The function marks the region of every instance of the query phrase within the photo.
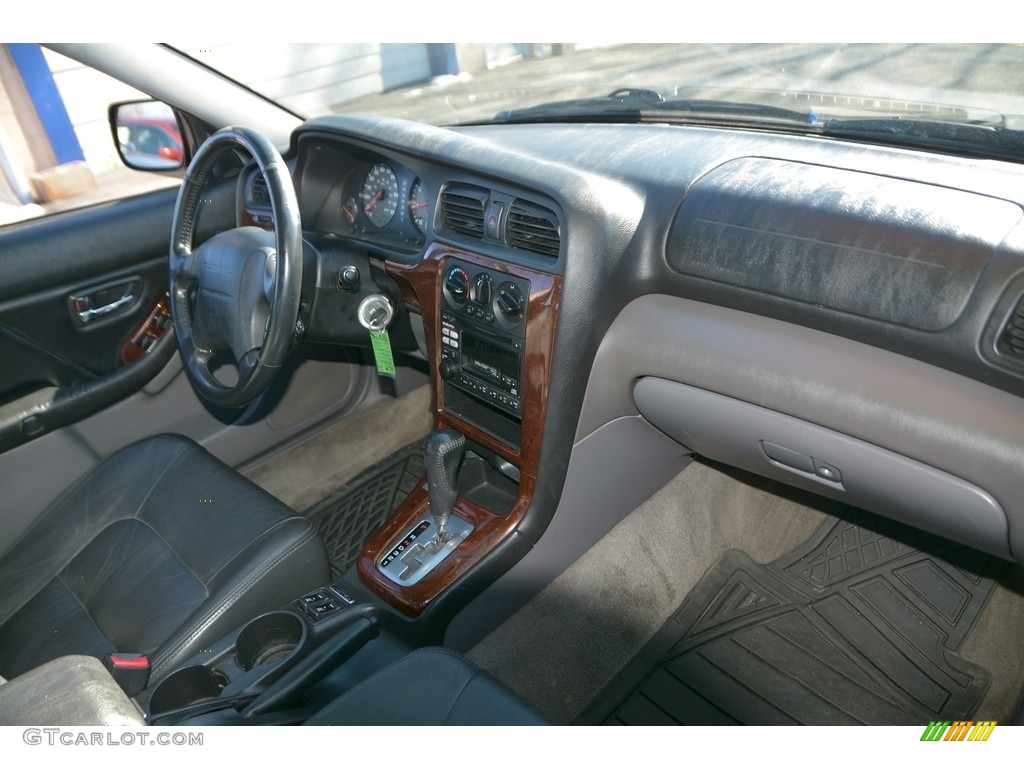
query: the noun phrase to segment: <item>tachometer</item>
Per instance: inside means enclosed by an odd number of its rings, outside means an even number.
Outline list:
[[[366,175],[360,195],[360,199],[364,212],[374,226],[382,227],[388,224],[396,213],[399,200],[399,187],[397,178],[393,169],[385,163],[376,163]]]
[[[421,180],[417,178],[412,185],[409,196],[408,202],[410,217],[414,225],[420,232],[425,234],[428,209],[428,202],[424,188]]]

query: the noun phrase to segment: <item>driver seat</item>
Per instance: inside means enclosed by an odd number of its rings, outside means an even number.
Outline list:
[[[77,654],[101,657],[108,652],[149,654],[153,682],[245,621],[328,582],[330,568],[323,544],[312,524],[184,436],[161,435],[132,444],[106,458],[52,503],[0,560],[0,675],[11,679],[57,657]]]

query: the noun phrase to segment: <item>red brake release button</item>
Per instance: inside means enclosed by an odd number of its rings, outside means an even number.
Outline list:
[[[150,660],[146,654],[125,654],[113,653],[109,655],[114,668],[127,669],[135,669],[148,668],[150,665]]]

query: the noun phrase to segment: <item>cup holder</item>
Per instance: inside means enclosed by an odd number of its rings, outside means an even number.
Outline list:
[[[177,670],[160,683],[150,700],[149,709],[150,713],[157,714],[177,709],[204,701],[218,698],[228,681],[221,673],[202,666],[191,666]]]
[[[303,621],[297,615],[282,612],[265,615],[249,623],[239,635],[236,641],[236,660],[241,669],[248,671],[255,667],[279,661],[290,655],[302,639],[304,631]]]

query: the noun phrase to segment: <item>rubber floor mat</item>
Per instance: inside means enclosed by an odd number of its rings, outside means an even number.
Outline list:
[[[302,513],[314,523],[324,540],[335,577],[341,574],[354,564],[364,541],[394,510],[405,498],[425,473],[422,443],[417,442],[402,449],[360,473],[357,477]]]
[[[979,552],[859,510],[849,509],[840,517],[827,519],[804,545],[768,565],[759,565],[738,549],[727,552],[691,592],[675,614],[638,655],[580,716],[580,724],[819,724],[926,724],[931,720],[970,719],[989,686],[991,673],[957,655],[992,593],[1002,563]]]

